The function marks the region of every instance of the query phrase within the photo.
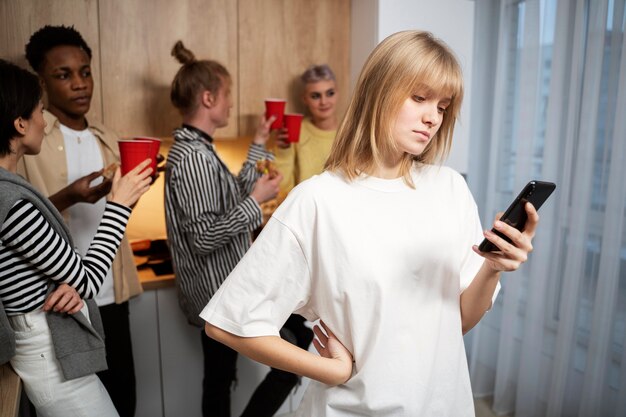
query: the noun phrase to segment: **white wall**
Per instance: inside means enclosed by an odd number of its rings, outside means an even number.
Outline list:
[[[470,0],[352,0],[352,30],[351,73],[353,86],[363,63],[375,45],[391,34],[403,30],[412,29],[427,30],[447,43],[455,52],[463,69],[465,82],[465,94],[460,120],[455,129],[455,135],[451,153],[446,164],[463,173],[467,172],[469,159],[469,139],[470,125],[468,104],[471,100],[471,80],[474,21],[474,2]]]

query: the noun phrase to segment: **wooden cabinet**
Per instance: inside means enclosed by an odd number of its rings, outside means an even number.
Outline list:
[[[102,122],[122,135],[169,136],[173,128],[180,124],[180,117],[170,103],[169,94],[171,82],[180,66],[170,53],[174,43],[180,39],[200,59],[215,59],[227,68],[233,79],[232,91],[234,104],[228,126],[215,132],[217,137],[234,137],[252,134],[264,109],[263,98],[268,97],[285,97],[288,101],[287,111],[301,110],[298,77],[309,65],[327,63],[334,69],[338,82],[340,115],[345,109],[349,94],[350,60],[350,0],[167,0],[2,0],[0,4],[0,27],[4,28],[0,41],[0,57],[27,66],[24,56],[24,47],[32,33],[46,24],[75,25],[93,50],[92,66],[95,82],[90,118]]]

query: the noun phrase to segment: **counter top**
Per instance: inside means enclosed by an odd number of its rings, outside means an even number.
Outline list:
[[[144,290],[152,290],[156,289],[169,287],[174,286],[175,274],[156,275],[152,269],[148,267],[149,268],[144,268],[138,269],[138,273],[140,282]]]

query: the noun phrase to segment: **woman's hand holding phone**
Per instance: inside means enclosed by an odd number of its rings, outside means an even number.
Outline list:
[[[515,270],[526,260],[528,255],[532,250],[532,238],[534,237],[539,218],[537,211],[554,191],[556,187],[555,183],[533,180],[526,185],[503,214],[498,212],[492,230],[484,232],[484,239],[479,246],[474,246],[474,251],[485,258],[491,268],[495,271],[510,271]]]
[[[497,247],[498,251],[480,252],[478,245],[473,245],[473,250],[481,256],[485,258],[486,263],[492,270],[500,272],[517,270],[527,259],[529,254],[533,249],[532,242],[539,220],[539,216],[534,206],[527,201],[524,206],[527,218],[522,232],[514,227],[500,220],[500,212],[493,224],[493,230],[487,230],[483,232],[486,239]],[[493,231],[499,232],[511,241],[510,242]]]

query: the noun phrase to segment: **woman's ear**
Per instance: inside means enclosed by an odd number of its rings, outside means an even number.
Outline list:
[[[27,127],[27,120],[26,120],[21,117],[19,117],[14,120],[14,126],[16,131],[21,135],[25,135]]]

